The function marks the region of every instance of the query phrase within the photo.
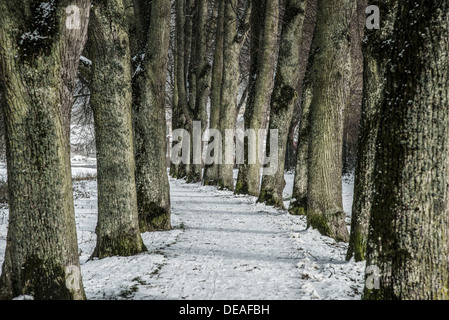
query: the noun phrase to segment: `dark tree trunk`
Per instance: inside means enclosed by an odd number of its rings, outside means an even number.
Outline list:
[[[391,8],[385,7],[382,17],[383,27],[379,30],[366,31],[363,49],[364,61],[364,84],[363,97],[357,160],[354,187],[354,198],[352,207],[351,228],[349,245],[346,259],[350,260],[353,256],[357,262],[365,260],[366,250],[373,193],[373,185],[376,145],[379,122],[379,107],[382,102],[384,93],[386,64],[390,57],[386,54],[381,57],[378,53],[378,49],[384,41],[388,41],[392,37],[394,23],[396,16],[396,8]],[[383,50],[389,50],[389,47],[384,47]]]
[[[221,86],[223,78],[223,50],[224,28],[224,15],[225,1],[220,1],[218,5],[218,12],[214,56],[212,72],[211,94],[210,121],[210,128],[218,130],[220,127],[220,122]],[[216,185],[218,181],[218,166],[219,156],[218,151],[216,148],[212,154],[214,161],[212,164],[206,164],[205,167],[203,180],[205,185]]]
[[[296,88],[299,76],[300,54],[300,46],[302,34],[306,1],[302,0],[288,0],[286,6],[286,11],[281,38],[280,48],[275,83],[273,93],[271,100],[271,108],[269,130],[278,130],[279,146],[277,170],[273,175],[267,175],[263,176],[261,190],[258,201],[263,202],[277,207],[284,208],[283,197],[283,191],[285,186],[284,169],[286,149],[292,115],[294,107],[295,101],[298,96]],[[267,154],[270,149],[269,140],[267,140]]]
[[[364,299],[398,299],[417,300],[448,299],[449,285],[449,137],[449,3],[445,1],[405,1],[401,2],[386,0],[381,3],[381,12],[396,11],[393,30],[388,40],[377,44],[373,52],[382,62],[389,58],[384,75],[386,80],[379,112],[379,125],[375,161],[374,190],[367,250],[367,271],[374,269],[379,276],[379,288],[365,288]]]
[[[171,229],[170,206],[170,194],[166,163],[166,134],[167,130],[165,110],[165,84],[167,72],[168,54],[170,35],[170,24],[171,6],[170,2],[163,0],[153,0],[151,4],[148,31],[146,35],[146,45],[143,52],[144,56],[141,62],[142,67],[139,90],[140,99],[134,103],[134,115],[136,148],[135,152],[136,168],[137,203],[138,207],[140,232]],[[138,25],[139,30],[145,27],[146,21],[142,20]],[[145,3],[140,3],[138,7],[145,7]]]
[[[261,164],[257,156],[254,164],[248,163],[249,155],[250,152],[255,153],[263,146],[263,140],[259,136],[259,130],[264,128],[269,106],[275,67],[276,48],[277,42],[279,19],[279,1],[267,1],[263,4],[256,0],[253,0],[252,6],[251,23],[251,62],[250,79],[248,99],[244,116],[245,129],[251,129],[256,131],[255,151],[249,149],[249,145],[245,149],[245,163],[240,165],[235,194],[247,194],[255,196],[259,196],[260,186],[260,174]]]

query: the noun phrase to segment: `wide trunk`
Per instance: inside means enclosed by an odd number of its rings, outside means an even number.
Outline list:
[[[342,241],[348,241],[349,235],[345,221],[345,215],[342,204],[342,151],[343,129],[343,111],[348,102],[349,95],[350,69],[350,52],[349,41],[350,21],[355,10],[356,0],[340,0],[331,2],[326,0],[319,0],[316,27],[311,52],[312,65],[314,78],[310,108],[310,128],[308,158],[307,209],[308,225],[319,230],[323,234]]]
[[[123,13],[125,9],[123,0],[115,0],[104,3],[98,3],[93,7],[89,30],[90,53],[93,64],[90,102],[94,113],[95,135],[97,155],[98,187],[98,222],[96,230],[97,238],[97,245],[93,255],[100,258],[111,256],[129,256],[146,250],[140,235],[137,207],[137,203],[131,110],[132,102],[131,75],[131,61],[127,20]]]
[[[0,47],[3,106],[6,130],[9,199],[9,222],[6,253],[0,280],[0,298],[10,299],[20,295],[31,295],[36,299],[85,299],[80,270],[73,201],[67,114],[72,105],[72,98],[80,56],[86,40],[90,1],[86,0],[36,2],[28,1],[0,1]]]
[[[421,1],[418,6],[416,1],[396,1],[388,0],[382,2],[381,11],[396,10],[393,30],[388,40],[377,44],[375,53],[381,60],[388,59],[384,75],[386,82],[379,112],[379,124],[375,162],[374,189],[367,250],[367,286],[364,293],[364,299],[405,299],[409,300],[426,299],[449,299],[449,89],[449,3],[445,1]]]

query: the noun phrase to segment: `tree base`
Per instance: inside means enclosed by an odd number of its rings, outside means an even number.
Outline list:
[[[143,242],[139,233],[138,235],[120,236],[115,238],[107,237],[97,238],[97,245],[93,253],[91,258],[97,258],[101,259],[109,257],[118,256],[132,256],[147,251],[147,249]]]
[[[160,231],[168,231],[172,229],[171,222],[171,218],[170,211],[164,208],[158,206],[152,203],[149,210],[146,210],[147,213],[139,213],[139,225],[141,233],[147,232]]]
[[[257,201],[257,202],[261,203],[265,203],[267,205],[273,206],[280,209],[285,210],[285,207],[283,201],[283,197],[276,192],[274,191],[262,190]]]
[[[324,213],[313,210],[308,210],[307,217],[307,226],[318,230],[322,235],[330,237],[334,239],[339,242],[349,242],[349,233],[346,226],[345,219],[345,215],[342,209],[335,209],[337,210],[328,211]]]
[[[291,202],[289,207],[288,212],[292,215],[299,215],[303,216],[307,215],[307,199],[305,198],[303,199],[297,200],[293,202]]]

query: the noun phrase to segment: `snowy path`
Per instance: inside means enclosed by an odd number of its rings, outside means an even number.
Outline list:
[[[296,217],[256,202],[254,197],[234,196],[232,192],[220,191],[213,187],[204,187],[197,184],[187,184],[183,181],[170,179],[172,202],[172,218],[173,230],[166,232],[145,233],[141,236],[150,252],[131,257],[115,257],[99,260],[88,260],[95,246],[95,230],[97,210],[96,181],[76,182],[74,190],[76,215],[82,273],[88,299],[260,299],[290,300],[295,299],[359,299],[362,288],[364,264],[344,261],[346,245],[321,236],[316,230],[306,229],[305,217]],[[0,262],[3,262],[6,233],[6,221],[0,217]]]
[[[285,220],[279,215],[286,215],[273,210],[265,211],[266,207],[254,205],[253,201],[246,197],[235,197],[225,192],[218,193],[212,188],[206,188],[178,183],[172,192],[174,214],[185,229],[175,244],[165,250],[168,260],[167,264],[163,267],[157,280],[158,287],[152,290],[167,299],[295,299],[300,297],[301,283],[296,265],[301,255],[289,232],[300,227],[293,225],[290,231],[280,221]]]

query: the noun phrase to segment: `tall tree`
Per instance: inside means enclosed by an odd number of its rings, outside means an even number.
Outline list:
[[[300,67],[303,73],[303,77],[299,81],[298,86],[301,93],[299,102],[295,107],[291,123],[298,127],[297,148],[296,153],[295,172],[292,196],[289,208],[289,213],[295,215],[305,215],[307,206],[308,159],[308,154],[310,125],[309,116],[313,85],[314,78],[313,59],[304,58],[304,55],[311,58],[311,49],[316,23],[318,0],[309,0],[306,7],[303,37],[303,41],[300,54],[302,63]]]
[[[191,87],[187,78],[190,76],[190,60],[192,49],[192,31],[194,2],[191,0],[175,0],[175,59],[176,63],[175,74],[177,93],[177,104],[174,109],[173,118],[176,125],[176,129],[184,129],[190,132],[193,125],[193,117],[191,96]],[[188,163],[181,162],[180,164],[172,167],[176,174],[176,178],[186,178],[191,177],[191,171],[192,149],[187,149],[188,155],[182,155],[188,159]],[[190,140],[190,134],[182,137],[183,144],[186,140]],[[179,141],[173,141],[175,145]]]
[[[258,201],[279,207],[284,209],[283,196],[283,191],[285,186],[284,169],[287,142],[290,128],[289,125],[292,117],[295,101],[298,95],[296,88],[298,82],[300,70],[300,47],[302,35],[305,9],[307,4],[307,0],[288,0],[286,6],[280,43],[280,47],[275,82],[273,92],[271,99],[271,107],[269,129],[278,130],[279,143],[278,166],[277,171],[272,175],[267,175],[263,176],[260,194]],[[267,139],[267,150],[270,150],[269,139]]]
[[[278,33],[279,17],[279,1],[266,1],[262,4],[256,0],[252,0],[251,27],[251,66],[248,99],[244,116],[245,129],[255,130],[256,134],[256,139],[254,147],[256,151],[263,147],[263,142],[259,136],[259,130],[263,128],[264,121],[267,116],[271,93],[275,63],[276,50]],[[261,164],[257,155],[254,163],[249,163],[249,152],[255,152],[247,147],[245,150],[245,163],[240,165],[235,193],[240,194],[247,194],[255,196],[259,196],[260,184],[260,174]]]
[[[85,0],[43,2],[37,1],[0,1],[0,47],[3,106],[6,129],[8,180],[10,199],[9,222],[6,253],[0,280],[0,298],[8,299],[21,295],[32,295],[36,299],[85,299],[80,270],[75,222],[72,188],[68,120],[67,116],[72,105],[72,99],[80,56],[86,40],[90,1]]]
[[[215,35],[215,45],[213,62],[210,101],[210,123],[209,128],[214,129],[219,129],[220,121],[221,90],[221,86],[223,78],[223,58],[224,24],[224,19],[225,1],[218,1],[217,25]],[[218,170],[219,152],[217,147],[211,154],[214,163],[205,165],[203,181],[204,181],[204,185],[216,185],[218,181]],[[211,150],[207,151],[211,153]]]
[[[364,84],[362,108],[362,114],[360,128],[356,169],[354,187],[354,199],[352,207],[351,226],[350,240],[346,259],[350,260],[353,256],[357,262],[365,260],[367,242],[370,216],[373,194],[373,186],[375,155],[379,122],[379,106],[382,102],[384,92],[386,66],[390,58],[387,54],[379,56],[378,49],[380,46],[386,52],[392,49],[390,46],[383,46],[382,43],[387,42],[391,39],[396,15],[396,7],[390,7],[384,6],[382,13],[382,27],[378,30],[374,29],[365,31],[365,39],[363,47],[364,63]]]
[[[97,245],[93,255],[100,258],[119,255],[124,256],[132,255],[146,250],[140,235],[137,207],[137,199],[135,177],[135,167],[131,113],[132,101],[131,74],[131,58],[129,40],[129,28],[123,0],[116,0],[107,2],[97,1],[93,2],[89,32],[90,51],[92,63],[91,97],[90,102],[94,113],[95,135],[97,155],[98,185],[98,206]]]
[[[195,0],[195,11],[193,25],[194,48],[192,50],[191,64],[192,68],[191,77],[194,81],[195,85],[191,89],[192,104],[193,108],[192,112],[194,121],[200,121],[202,126],[201,135],[202,136],[207,126],[208,118],[207,102],[210,89],[210,84],[211,66],[208,60],[207,26],[208,0]],[[192,158],[200,156],[192,165],[192,169],[188,180],[191,182],[200,182],[202,179],[202,167],[201,158],[202,152],[196,155],[192,154]],[[198,149],[202,150],[201,144]]]
[[[389,58],[384,74],[386,81],[379,112],[379,124],[375,162],[374,189],[367,252],[367,272],[374,270],[379,278],[379,287],[365,288],[364,299],[448,299],[449,285],[449,140],[449,3],[445,1],[400,1],[385,0],[380,3],[382,13],[397,7],[393,30],[388,40],[379,44],[374,52],[381,62]]]
[[[136,12],[136,17],[143,16],[143,18],[137,18],[137,31],[146,30],[141,38],[142,45],[140,69],[135,72],[140,71],[138,89],[139,99],[133,103],[134,118],[136,172],[137,199],[140,229],[142,231],[167,230],[171,228],[170,207],[170,193],[166,165],[166,142],[165,85],[167,72],[168,52],[170,37],[171,3],[164,0],[155,0],[151,2],[149,13],[139,15],[139,12],[146,12],[147,1],[139,0],[134,0],[134,8]]]
[[[340,0],[331,2],[324,0],[318,1],[317,20],[310,58],[313,77],[313,87],[310,98],[310,127],[308,153],[307,214],[308,225],[317,229],[323,234],[342,241],[348,241],[349,235],[345,221],[345,215],[342,204],[342,150],[343,128],[343,110],[348,101],[349,95],[350,56],[349,35],[351,18],[356,6],[356,0]]]
[[[251,10],[251,5],[249,0],[242,17],[244,18],[239,19],[237,0],[226,1],[224,19],[223,73],[223,77],[221,89],[220,124],[220,129],[224,137],[226,130],[235,130],[238,86],[239,76],[239,63],[240,51],[246,36],[249,26],[248,22]],[[219,167],[219,172],[218,187],[225,189],[234,190],[234,180],[233,176],[234,160],[229,150],[233,150],[234,139],[229,137],[226,142],[228,147],[223,147],[223,154],[222,163]]]

